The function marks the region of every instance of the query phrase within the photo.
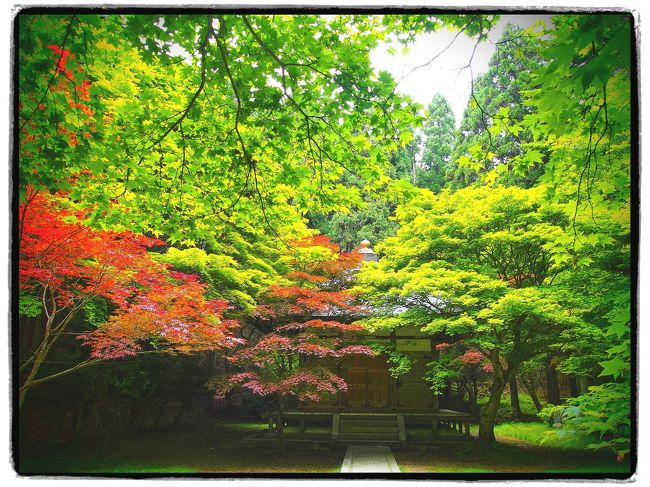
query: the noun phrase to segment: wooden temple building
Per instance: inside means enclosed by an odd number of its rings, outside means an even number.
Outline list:
[[[439,408],[439,398],[430,389],[430,384],[424,379],[427,363],[437,358],[436,339],[422,334],[416,327],[399,327],[389,331],[366,332],[361,338],[363,342],[385,344],[393,350],[408,355],[412,368],[406,373],[394,378],[389,372],[389,365],[385,354],[372,357],[361,355],[348,357],[339,364],[338,374],[346,380],[348,390],[315,403],[302,405],[294,410],[273,413],[268,416],[269,430],[281,435],[286,422],[298,422],[300,432],[304,432],[305,428],[310,422],[331,423],[331,443],[396,444],[405,446],[407,442],[407,426],[412,425],[429,426],[431,438],[438,436],[439,428],[456,431],[459,437],[469,437],[470,414]],[[377,257],[367,240],[361,243],[360,252],[364,261],[377,261]]]

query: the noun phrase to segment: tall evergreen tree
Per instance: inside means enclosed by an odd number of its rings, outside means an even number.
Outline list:
[[[428,107],[428,118],[423,130],[426,137],[424,141],[422,158],[415,171],[415,182],[417,186],[428,188],[434,192],[439,192],[445,185],[445,176],[454,146],[455,138],[455,118],[450,106],[445,97],[438,93],[433,98]]]
[[[502,123],[514,123],[521,122],[524,116],[532,111],[523,102],[523,91],[529,88],[533,70],[539,66],[540,60],[538,41],[527,35],[519,26],[507,24],[501,38],[497,43],[497,48],[490,60],[488,70],[475,79],[472,93],[457,135],[455,147],[451,156],[452,163],[448,175],[453,187],[464,187],[473,183],[484,173],[499,166],[504,167],[513,159],[524,152],[524,145],[530,144],[532,139],[528,131],[515,132],[497,129]],[[507,185],[514,184],[524,187],[532,187],[541,173],[541,163],[522,174],[515,174],[504,171],[500,173],[499,182]]]

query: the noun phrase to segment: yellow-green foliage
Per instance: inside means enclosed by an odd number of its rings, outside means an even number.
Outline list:
[[[228,255],[210,254],[201,249],[193,248],[181,250],[176,248],[170,248],[166,253],[159,256],[159,260],[173,265],[176,270],[198,274],[202,280],[210,284],[210,291],[216,296],[239,306],[246,312],[251,312],[256,305],[256,297],[268,287],[271,283],[276,281],[277,276],[272,267],[258,258],[254,259],[263,265],[257,265],[262,269],[244,266],[232,257]]]

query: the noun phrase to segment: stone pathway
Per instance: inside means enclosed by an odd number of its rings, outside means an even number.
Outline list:
[[[347,450],[341,469],[341,473],[351,473],[390,472],[399,473],[400,471],[391,450],[389,446],[360,446],[350,445]]]

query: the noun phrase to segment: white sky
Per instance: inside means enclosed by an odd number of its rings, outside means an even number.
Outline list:
[[[422,34],[410,45],[408,54],[403,54],[400,45],[394,44],[395,55],[388,54],[389,45],[385,44],[371,53],[371,61],[376,70],[390,72],[396,81],[403,80],[398,84],[397,91],[408,95],[426,107],[436,93],[442,94],[448,101],[456,117],[456,127],[460,123],[470,95],[471,77],[469,69],[462,69],[470,60],[476,41],[462,33],[454,40],[458,32],[451,32],[445,29],[431,34]],[[487,40],[480,43],[475,52],[471,66],[474,77],[487,70],[489,60],[496,48],[495,42],[499,40],[507,23],[511,23],[526,28],[542,19],[550,26],[550,15],[503,15],[488,36]],[[414,67],[424,65],[451,43],[450,47],[430,64],[412,71]]]

